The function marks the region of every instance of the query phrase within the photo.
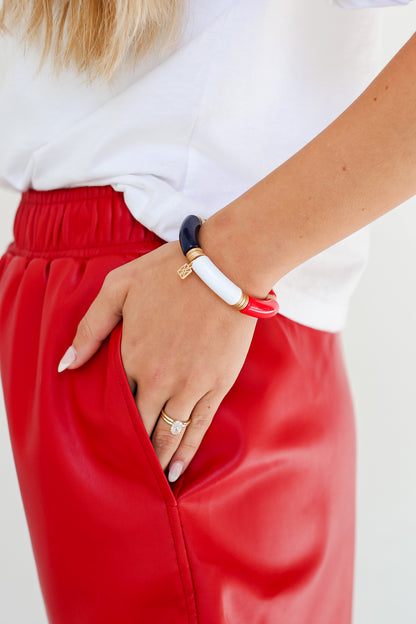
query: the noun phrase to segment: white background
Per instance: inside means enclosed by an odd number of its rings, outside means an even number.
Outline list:
[[[416,620],[416,388],[416,333],[414,323],[416,304],[416,252],[415,248],[416,216],[416,197],[375,222],[372,227],[372,251],[367,269],[353,298],[348,322],[344,335],[345,352],[356,404],[358,447],[357,536],[354,611],[354,624],[415,624]],[[46,618],[40,594],[9,443],[4,406],[0,404],[0,624],[46,624]],[[416,2],[407,7],[385,9],[384,61],[388,61],[413,33],[416,23]],[[17,194],[0,191],[0,249],[1,253],[10,240],[15,209],[19,198]],[[291,623],[283,624],[319,624],[319,622]]]

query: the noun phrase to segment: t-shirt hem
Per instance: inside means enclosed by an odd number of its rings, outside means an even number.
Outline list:
[[[319,298],[310,296],[286,285],[281,287],[276,283],[275,289],[280,307],[280,314],[285,317],[298,323],[320,331],[334,333],[338,333],[344,329],[346,323],[348,311],[348,304],[342,305],[337,305]]]

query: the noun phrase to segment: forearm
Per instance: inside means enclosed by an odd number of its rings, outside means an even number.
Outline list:
[[[237,199],[211,217],[201,228],[200,237],[201,246],[217,265],[232,279],[253,295],[262,296],[286,273],[316,254],[368,224],[395,207],[416,193],[416,34],[407,43],[357,100],[329,126],[300,151]]]

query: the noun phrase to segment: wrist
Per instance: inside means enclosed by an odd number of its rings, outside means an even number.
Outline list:
[[[252,232],[248,238],[245,229],[240,222],[240,218],[235,218],[231,212],[223,209],[205,221],[200,228],[198,237],[200,246],[204,252],[221,271],[232,281],[237,284],[243,291],[252,296],[264,299],[275,283],[263,268],[259,271],[259,264],[256,252],[256,236]]]

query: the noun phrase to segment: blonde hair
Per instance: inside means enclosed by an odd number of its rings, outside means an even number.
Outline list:
[[[122,63],[128,60],[136,61],[157,50],[162,54],[178,42],[183,4],[184,0],[4,0],[0,13],[0,31],[18,35],[21,43],[40,47],[42,51],[38,72],[48,56],[52,56],[54,70],[58,73],[64,68],[73,66],[78,73],[85,73],[88,80],[110,81]]]

